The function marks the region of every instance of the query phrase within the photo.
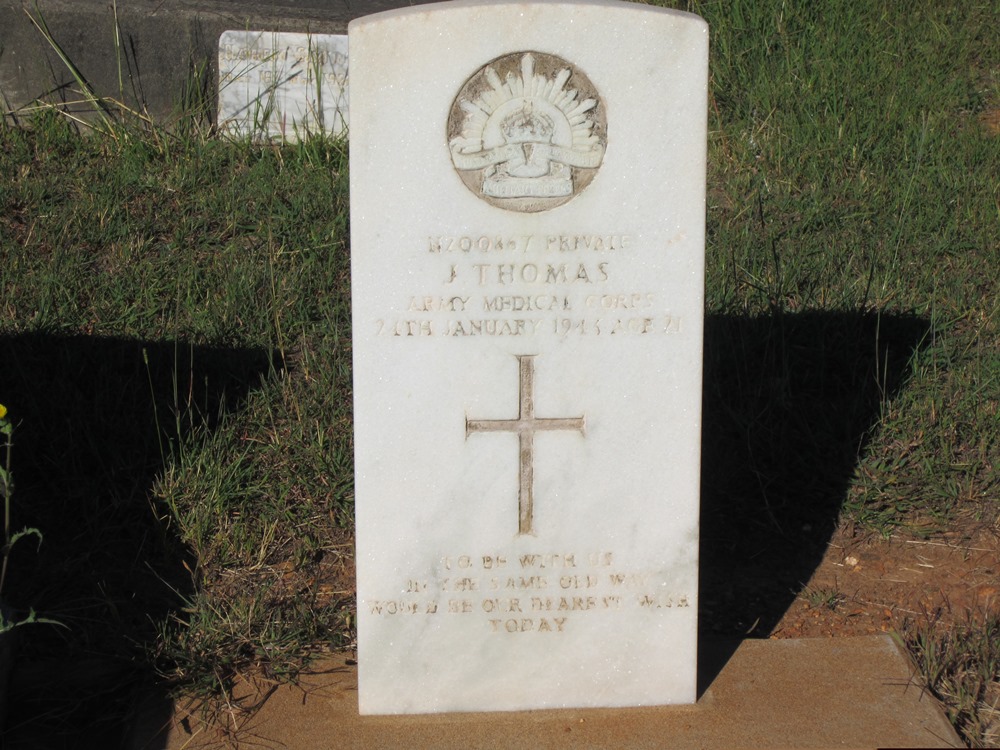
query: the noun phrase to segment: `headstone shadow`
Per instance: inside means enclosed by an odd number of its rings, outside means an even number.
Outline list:
[[[930,329],[928,320],[910,316],[845,312],[776,313],[762,316],[710,315],[706,317],[702,457],[701,548],[699,610],[700,650],[706,654],[698,680],[701,695],[743,637],[767,637],[817,568],[834,531],[860,457],[864,455],[872,429],[878,424],[882,406],[906,385],[911,357],[922,345]]]
[[[62,625],[30,624],[16,628],[18,641],[9,691],[5,747],[82,747],[98,736],[102,747],[118,747],[137,700],[153,678],[146,654],[156,635],[158,623],[183,606],[184,598],[192,592],[194,565],[175,527],[150,490],[180,444],[195,431],[213,431],[227,414],[241,408],[249,392],[273,371],[275,355],[260,348],[222,348],[93,336],[34,333],[0,336],[0,396],[15,424],[13,455],[13,528],[35,527],[44,535],[40,546],[28,536],[14,546],[3,596],[23,617],[31,610]]]

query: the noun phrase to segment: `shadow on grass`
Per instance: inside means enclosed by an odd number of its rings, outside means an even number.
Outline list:
[[[23,612],[30,608],[67,626],[33,625],[17,629],[21,640],[9,696],[6,747],[83,747],[85,731],[105,748],[124,745],[123,729],[150,677],[144,656],[156,633],[156,623],[179,608],[192,586],[186,547],[160,519],[164,511],[151,503],[151,488],[173,446],[196,430],[214,429],[226,413],[239,409],[252,387],[272,371],[273,353],[257,349],[225,349],[91,337],[33,334],[0,337],[0,395],[15,422],[14,473],[16,483],[14,528],[37,526],[45,537],[40,549],[28,538],[15,547],[4,597]],[[905,386],[910,360],[929,331],[928,321],[912,317],[818,312],[757,317],[711,316],[706,320],[700,609],[701,643],[700,693],[706,689],[742,637],[767,637],[819,563],[836,525],[860,455],[881,415],[881,405]]]
[[[0,395],[15,425],[12,471],[15,479],[13,528],[36,527],[45,538],[39,547],[31,537],[22,539],[13,549],[4,597],[22,615],[30,609],[65,626],[34,624],[14,629],[18,640],[9,693],[4,747],[83,747],[96,740],[102,748],[123,745],[123,732],[137,696],[151,681],[147,652],[163,619],[193,590],[187,549],[165,520],[166,509],[156,506],[150,489],[174,449],[195,430],[213,430],[228,412],[240,409],[249,391],[272,371],[274,353],[259,349],[227,349],[98,337],[29,334],[0,336]]]
[[[929,321],[913,317],[857,313],[811,312],[754,317],[711,315],[706,319],[704,392],[699,623],[706,654],[720,649],[713,639],[723,639],[732,644],[745,637],[767,637],[819,565],[838,521],[859,459],[881,417],[881,406],[901,390],[910,372],[909,362],[930,331]],[[729,652],[708,658],[700,683],[702,693],[728,658]]]

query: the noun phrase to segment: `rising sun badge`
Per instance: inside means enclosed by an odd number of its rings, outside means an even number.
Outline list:
[[[481,68],[464,85],[454,100],[448,123],[448,139],[453,165],[468,188],[488,203],[511,211],[541,212],[566,203],[590,184],[602,162],[606,144],[606,120],[603,103],[591,81],[576,67],[554,55],[535,52],[520,52],[497,58]]]

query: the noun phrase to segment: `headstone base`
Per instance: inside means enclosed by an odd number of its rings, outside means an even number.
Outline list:
[[[920,687],[907,657],[887,635],[833,639],[767,640],[701,644],[700,699],[694,706],[371,717],[357,715],[357,668],[339,656],[319,665],[296,686],[275,687],[269,682],[240,684],[232,695],[248,706],[263,701],[259,710],[243,721],[245,737],[267,746],[287,746],[303,750],[352,747],[518,748],[567,748],[590,747],[662,748],[667,741],[672,749],[715,747],[771,748],[776,747],[963,747],[936,701]],[[215,747],[224,736],[232,738],[231,716],[220,717],[220,726],[207,726],[197,704],[177,707],[171,724],[154,743],[135,745],[173,750]],[[152,726],[142,738],[150,737],[155,730]]]

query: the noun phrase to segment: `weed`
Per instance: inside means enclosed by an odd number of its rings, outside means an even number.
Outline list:
[[[900,638],[913,656],[925,687],[941,701],[951,721],[971,747],[996,747],[1000,737],[1000,616],[992,612],[981,621],[941,631],[933,620],[917,624],[911,621],[904,624]]]
[[[808,586],[804,586],[798,596],[815,608],[826,608],[830,610],[835,610],[846,601],[846,597],[840,592],[835,589],[819,588],[815,589]]]
[[[4,452],[3,463],[0,467],[0,494],[3,498],[4,508],[4,544],[2,550],[3,561],[0,570],[0,593],[2,593],[6,578],[10,552],[16,542],[23,537],[34,535],[41,542],[41,532],[35,528],[28,528],[12,533],[11,524],[11,503],[14,487],[11,459],[13,444],[13,424],[7,419],[8,409],[0,403],[0,434],[3,438],[4,442],[2,447]]]
[[[3,440],[3,458],[0,464],[0,493],[3,499],[3,525],[4,543],[2,549],[2,564],[0,564],[0,594],[2,594],[7,577],[9,558],[14,545],[24,537],[34,536],[40,545],[42,541],[42,533],[35,527],[22,528],[16,532],[12,532],[11,512],[14,484],[11,460],[12,456],[14,425],[8,418],[8,409],[0,403],[0,436]],[[15,627],[33,623],[62,624],[47,618],[39,617],[32,608],[25,617],[17,621],[8,620],[4,608],[0,605],[0,635]]]

